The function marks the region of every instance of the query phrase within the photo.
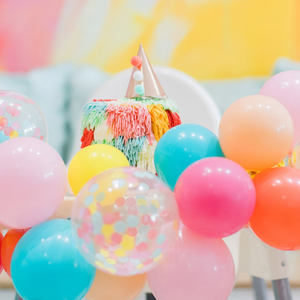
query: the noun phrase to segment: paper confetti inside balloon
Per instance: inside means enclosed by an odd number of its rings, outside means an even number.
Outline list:
[[[47,142],[48,138],[48,133],[47,124],[44,116],[41,110],[35,103],[35,102],[26,96],[16,92],[10,91],[0,91],[0,143],[18,137],[32,137],[37,138],[43,140]]]
[[[73,207],[72,216],[73,232],[78,248],[86,259],[97,268],[110,274],[126,276],[144,273],[155,267],[163,257],[167,255],[174,245],[177,236],[179,217],[177,206],[173,194],[159,178],[151,173],[134,167],[122,167],[106,171],[94,177],[83,187],[77,196]]]

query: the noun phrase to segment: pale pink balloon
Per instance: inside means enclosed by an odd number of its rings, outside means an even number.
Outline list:
[[[293,121],[294,129],[294,135],[293,146],[300,141],[300,78],[300,71],[295,70],[292,70],[279,73],[270,78],[263,86],[260,92],[261,95],[265,95],[273,98],[279,101],[288,111]]]
[[[235,279],[235,272],[233,258],[228,248],[222,239],[207,239],[197,236],[187,228],[183,227],[174,248],[164,261],[151,271],[147,273],[147,279],[152,292],[157,300],[223,300],[227,299],[233,288]]]
[[[55,149],[46,143],[38,139],[22,137],[21,138],[8,140],[0,145],[0,223],[12,228],[18,229],[29,228],[48,219],[57,209],[63,200],[67,185],[67,178],[65,165],[62,159]]]

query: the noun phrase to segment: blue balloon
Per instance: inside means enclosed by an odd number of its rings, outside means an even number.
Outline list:
[[[154,158],[155,165],[158,176],[174,191],[175,186],[178,179],[184,170],[190,165],[198,160],[208,157],[212,157],[216,156],[221,157],[225,157],[221,149],[218,138],[209,130],[199,125],[193,124],[184,124],[175,127],[166,132],[159,141],[156,148]]]
[[[13,283],[19,295],[25,300],[41,299],[46,300],[81,300],[89,290],[95,277],[96,269],[85,260],[77,249],[72,235],[71,224],[70,220],[57,219],[44,222],[34,227],[24,234],[18,243],[13,253],[11,264],[11,272]]]

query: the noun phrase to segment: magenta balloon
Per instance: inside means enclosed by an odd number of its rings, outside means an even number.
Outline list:
[[[0,223],[12,228],[18,229],[29,228],[48,219],[57,209],[63,200],[67,185],[67,177],[64,163],[59,154],[49,145],[45,142],[34,138],[22,137],[3,142],[0,146],[0,208]]]
[[[300,82],[300,71],[292,70],[279,73],[270,78],[263,86],[260,92],[261,95],[265,95],[273,98],[279,101],[288,111],[293,121],[294,129],[294,136],[293,147],[300,141]]]
[[[235,272],[233,258],[228,248],[222,239],[207,239],[196,235],[185,227],[183,227],[179,238],[170,254],[155,268],[147,273],[148,282],[152,292],[158,300],[181,300],[185,299],[192,300],[223,300],[227,299],[233,288],[235,279]]]
[[[255,188],[251,179],[247,172],[238,164],[228,159],[219,157],[212,157],[199,160],[186,169],[182,174],[178,180],[175,189],[175,196],[178,204],[180,217],[184,225],[203,237],[212,238],[222,238],[233,234],[241,229],[249,220],[254,210],[256,199]]]

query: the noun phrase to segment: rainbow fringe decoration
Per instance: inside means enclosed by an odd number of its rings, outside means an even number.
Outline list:
[[[173,127],[182,124],[179,116],[177,107],[173,101],[169,99],[138,98],[138,97],[134,99],[130,98],[124,98],[117,100],[97,100],[84,106],[81,124],[82,134],[81,142],[82,142],[81,148],[94,144],[108,144],[113,146],[122,151],[127,158],[131,166],[135,166],[149,171],[155,174],[156,172],[154,164],[154,154],[157,143],[164,133]]]

